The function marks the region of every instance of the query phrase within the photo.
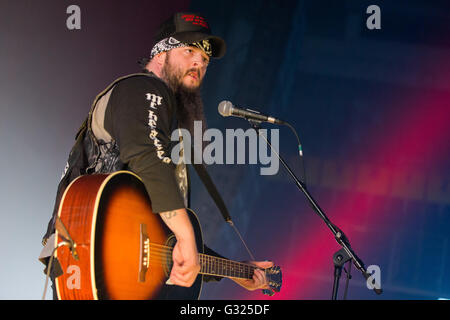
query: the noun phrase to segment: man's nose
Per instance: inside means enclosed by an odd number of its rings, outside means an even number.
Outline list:
[[[202,54],[200,53],[198,53],[193,56],[193,61],[192,59],[193,66],[202,68],[207,66],[207,64],[204,60],[204,58]]]

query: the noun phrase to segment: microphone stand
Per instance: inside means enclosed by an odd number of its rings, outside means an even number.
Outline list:
[[[260,132],[262,121],[250,119],[246,118],[250,123],[253,128],[257,131],[260,136],[264,138],[267,143],[283,165],[294,181],[298,188],[306,197],[310,205],[317,215],[323,220],[334,236],[337,242],[342,248],[333,255],[333,260],[335,268],[334,271],[334,279],[332,296],[332,300],[337,300],[337,295],[340,278],[343,266],[346,262],[351,261],[362,274],[367,282],[371,276],[367,271],[365,266],[361,259],[357,256],[351,247],[348,239],[342,231],[335,225],[328,218],[308,191],[306,187],[295,175],[284,160],[276,151],[265,137]],[[382,290],[379,284],[375,283],[372,287],[376,294],[381,294]]]

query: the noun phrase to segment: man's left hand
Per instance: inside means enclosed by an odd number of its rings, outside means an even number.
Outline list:
[[[255,269],[254,274],[252,279],[236,279],[238,278],[231,279],[241,286],[250,291],[253,291],[259,289],[269,289],[269,285],[268,285],[264,270],[259,269]],[[273,266],[273,262],[269,261],[251,261],[246,263],[248,263],[256,266],[263,269],[269,268]]]

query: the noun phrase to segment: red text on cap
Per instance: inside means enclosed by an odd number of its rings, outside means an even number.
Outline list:
[[[195,25],[199,25],[201,26],[209,29],[209,27],[207,22],[204,17],[193,15],[184,15],[180,17],[186,21],[186,22],[190,22]]]

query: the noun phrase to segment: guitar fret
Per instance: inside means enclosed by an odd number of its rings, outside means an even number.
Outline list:
[[[234,274],[233,266],[232,268],[232,263],[230,262],[228,262],[228,266],[230,271],[230,276],[232,277],[236,276]]]
[[[238,276],[236,274],[236,270],[235,265],[232,261],[230,264],[231,265],[231,269],[233,273],[234,277]]]
[[[220,267],[219,263],[220,265],[220,261],[216,260],[215,260],[212,258],[211,257],[214,267],[214,272],[215,274],[219,274],[220,276],[220,271],[221,271]]]
[[[237,262],[230,260],[218,257],[200,254],[201,273],[226,277],[236,278],[251,279],[253,276],[254,270],[256,267],[243,263]]]
[[[209,256],[207,258],[209,270],[208,273],[211,273],[209,274],[213,273],[213,269],[212,265],[211,261],[212,262]]]
[[[206,258],[207,262],[207,272],[210,273],[211,273],[212,270],[209,257],[207,255],[207,260]]]
[[[202,267],[201,271],[203,272],[207,272],[208,270],[207,271],[208,266],[206,261],[203,256],[200,256],[200,260],[201,260]]]

